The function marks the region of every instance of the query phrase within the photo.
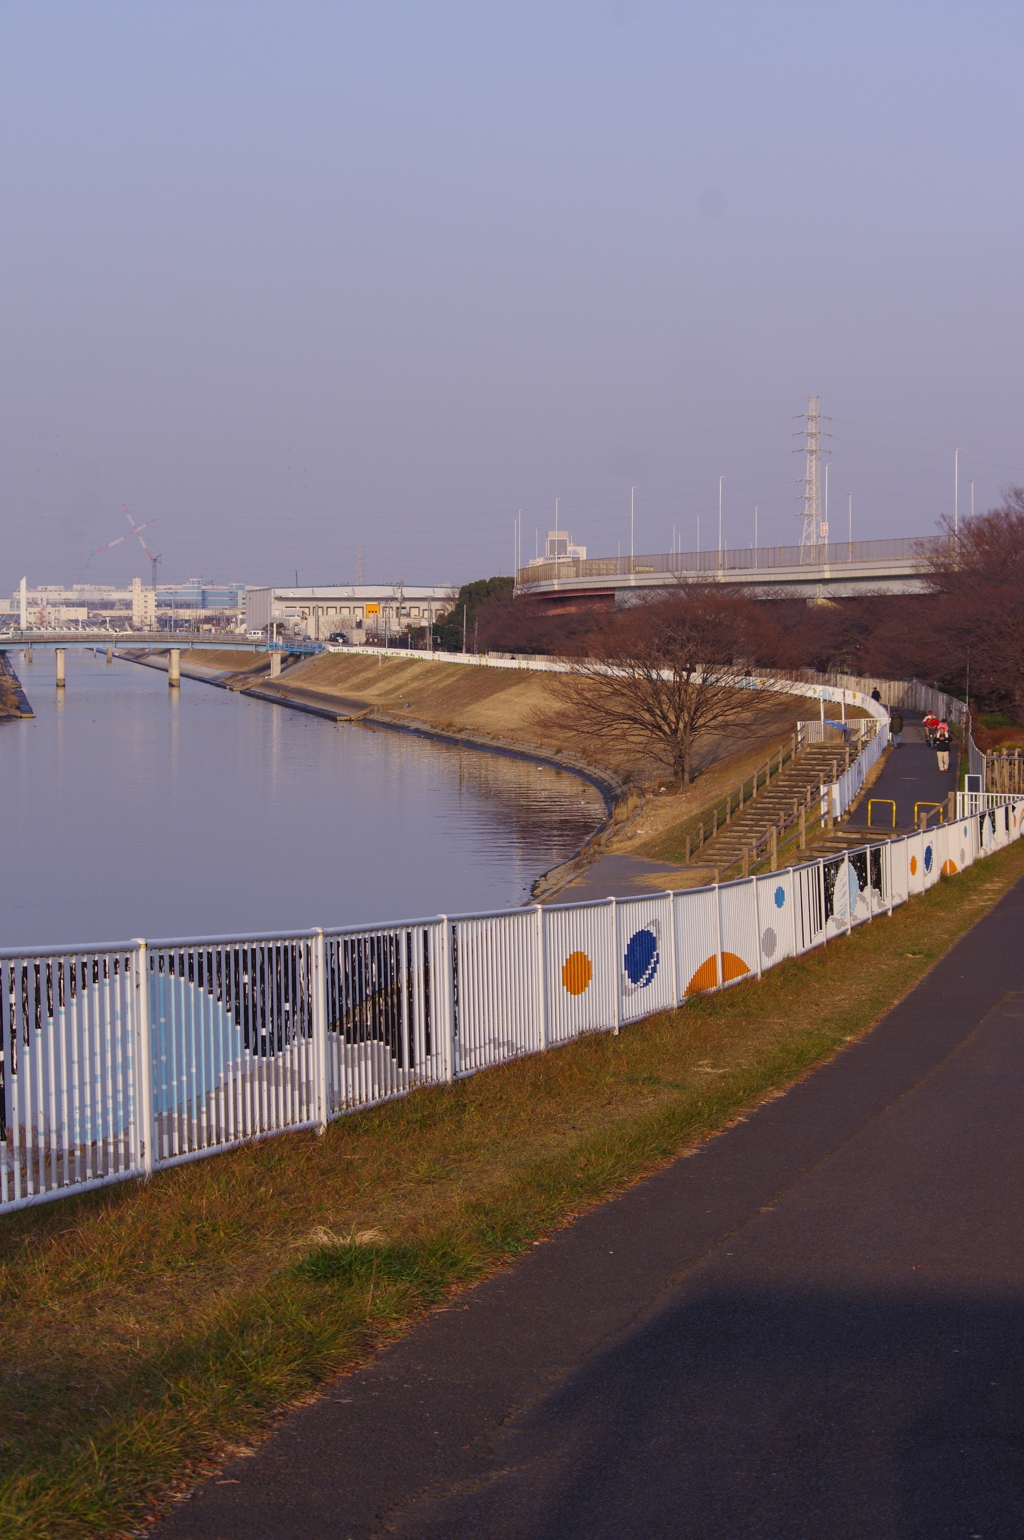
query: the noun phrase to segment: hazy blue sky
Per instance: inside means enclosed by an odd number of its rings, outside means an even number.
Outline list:
[[[924,534],[953,502],[953,447],[961,452],[961,508],[991,504],[1005,481],[1024,481],[1022,422],[1022,6],[901,0],[533,3],[224,3],[7,0],[0,10],[2,180],[0,584],[75,580],[90,552],[122,531],[124,501],[163,554],[162,577],[352,582],[360,544],[369,580],[455,581],[512,569],[514,512],[522,506],[526,554],[560,497],[564,523],[596,556],[629,547],[629,484],[637,489],[637,550],[669,550],[675,523],[685,550],[713,543],[721,474],[729,545],[751,543],[756,502],[763,544],[798,538],[795,416],[814,392],[832,420],[832,532],[845,539],[847,493],[854,493],[854,537]],[[97,581],[149,573],[141,554],[123,545],[91,564]]]

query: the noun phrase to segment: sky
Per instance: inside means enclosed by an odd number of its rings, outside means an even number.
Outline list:
[[[697,549],[717,544],[719,477],[727,545],[762,545],[799,540],[801,414],[814,394],[828,418],[831,535],[860,539],[928,534],[954,506],[954,450],[959,446],[960,514],[996,504],[1003,484],[1024,482],[1020,78],[1024,7],[1002,3],[750,0],[437,3],[178,0],[6,0],[0,18],[0,593],[29,583],[122,582],[151,571],[137,540],[100,550],[127,529],[125,504],[161,559],[159,581],[344,582],[371,582],[454,583],[512,571],[517,510],[525,559],[555,519],[595,556],[630,550],[630,489],[634,486],[636,553]]]

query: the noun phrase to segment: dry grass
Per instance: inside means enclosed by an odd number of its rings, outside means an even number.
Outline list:
[[[0,1222],[0,1285],[5,1335],[0,1437],[6,1479],[0,1497],[0,1531],[7,1540],[49,1540],[119,1532],[242,1440],[257,1439],[275,1415],[400,1331],[454,1286],[485,1274],[573,1215],[656,1167],[828,1056],[878,1018],[1024,871],[1024,845],[1016,845],[835,944],[718,995],[698,999],[610,1036],[603,1035],[334,1123],[325,1137],[287,1136],[158,1175],[147,1185],[132,1184],[8,1216]]]
[[[615,752],[595,745],[586,734],[572,729],[552,676],[523,669],[478,667],[372,653],[368,655],[324,654],[288,669],[280,681],[329,698],[360,700],[403,721],[425,724],[439,731],[478,735],[499,744],[533,748],[543,753],[565,754],[621,777],[646,780],[665,772],[624,741]],[[752,696],[751,713],[742,733],[709,740],[701,752],[701,769],[736,755],[737,744],[761,743],[762,759],[771,745],[792,733],[800,707],[807,705],[788,696]]]

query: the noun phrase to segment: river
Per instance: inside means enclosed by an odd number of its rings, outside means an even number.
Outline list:
[[[3,873],[0,885],[0,946],[98,943],[134,937],[200,936],[363,923],[519,906],[539,873],[571,854],[605,817],[600,794],[577,777],[524,760],[449,745],[399,732],[329,721],[184,679],[180,691],[171,691],[163,673],[73,647],[67,651],[67,689],[55,690],[53,649],[36,647],[32,664],[16,649],[8,653],[37,715],[0,727],[0,784],[3,800]]]

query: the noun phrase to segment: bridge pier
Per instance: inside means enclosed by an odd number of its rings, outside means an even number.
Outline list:
[[[281,668],[281,655],[278,651],[270,654],[270,667],[269,678],[274,679],[280,676]]]
[[[113,660],[113,648],[107,646],[106,651],[106,663],[111,664]]]
[[[66,680],[66,649],[59,647],[55,649],[55,656],[56,686],[59,690],[65,688]]]
[[[168,676],[169,688],[180,688],[180,648],[170,648]]]

